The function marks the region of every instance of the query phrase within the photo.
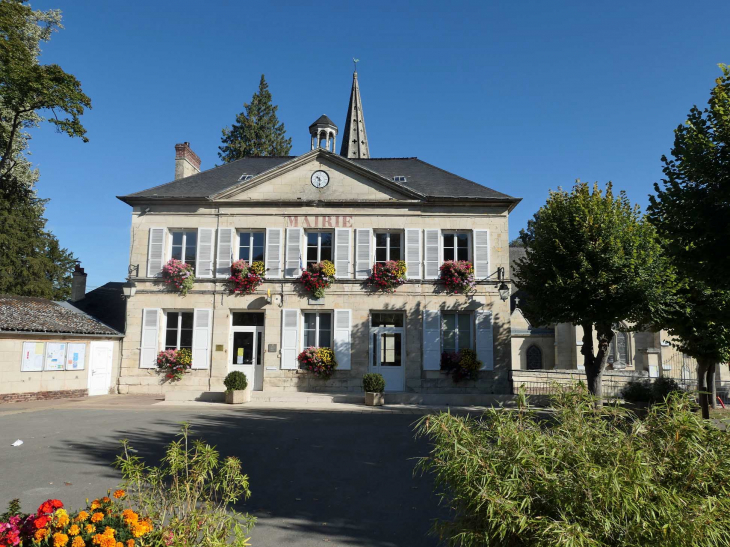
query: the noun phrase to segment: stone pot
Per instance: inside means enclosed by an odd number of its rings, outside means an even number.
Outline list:
[[[251,398],[251,390],[247,389],[243,390],[225,391],[225,402],[228,404],[241,404],[245,403],[250,402]]]
[[[380,406],[384,405],[384,398],[383,393],[369,392],[365,392],[365,405],[370,406]]]

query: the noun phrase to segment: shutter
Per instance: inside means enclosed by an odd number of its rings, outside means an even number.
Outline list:
[[[157,277],[161,275],[164,258],[164,250],[165,236],[166,228],[149,228],[148,254],[147,277]]]
[[[405,260],[407,269],[406,273],[407,279],[421,279],[421,266],[422,258],[421,253],[421,229],[405,229]]]
[[[335,357],[338,364],[337,370],[351,370],[351,310],[334,310],[334,345]]]
[[[159,349],[158,343],[159,331],[159,321],[160,309],[155,308],[153,309],[143,309],[143,315],[141,339],[140,350],[140,368],[156,368],[156,360]]]
[[[351,246],[352,230],[348,228],[337,228],[335,231],[335,265],[337,278],[351,278]]]
[[[298,309],[282,309],[282,320],[281,363],[281,369],[298,369],[298,364],[297,360],[299,345],[298,341],[299,329],[299,317],[300,313]]]
[[[493,324],[492,311],[479,310],[475,312],[476,334],[476,348],[477,358],[482,362],[482,366],[481,370],[494,370]]]
[[[192,364],[192,368],[197,369],[209,369],[212,326],[212,315],[213,313],[211,309],[195,309],[193,323]]]
[[[364,279],[370,276],[372,267],[372,229],[356,229],[356,278],[360,279]]]
[[[425,272],[424,279],[436,279],[439,277],[440,257],[440,230],[436,229],[425,229],[425,255],[424,262]]]
[[[287,228],[286,233],[286,253],[285,276],[287,278],[295,278],[301,276],[300,260],[301,262],[301,250],[302,228]]]
[[[423,370],[440,370],[441,344],[441,315],[439,310],[423,310]]]
[[[266,228],[266,255],[265,259],[266,271],[266,276],[272,278],[282,278],[281,262],[282,252],[281,254],[282,234],[282,228]]]
[[[215,230],[212,228],[198,228],[197,250],[196,263],[196,272],[195,274],[197,278],[213,278],[214,235]]]
[[[489,267],[489,230],[473,230],[473,252],[475,279],[486,279],[490,276]]]
[[[216,268],[216,277],[221,278],[228,278],[231,274],[231,267],[233,254],[234,236],[234,228],[219,228],[218,233],[217,255]]]

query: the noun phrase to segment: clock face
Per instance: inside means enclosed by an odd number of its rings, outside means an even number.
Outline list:
[[[318,170],[313,173],[311,177],[311,182],[314,187],[319,188],[324,188],[329,182],[329,178],[328,173],[322,170]]]

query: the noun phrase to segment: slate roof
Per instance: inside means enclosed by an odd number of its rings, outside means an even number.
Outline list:
[[[13,295],[0,295],[0,332],[34,332],[76,334],[90,334],[118,336],[122,334],[79,310],[74,309],[64,303],[60,303],[42,298],[17,296]]]
[[[308,127],[310,128],[317,125],[330,125],[335,127],[336,128],[337,127],[331,119],[327,116],[324,114]]]
[[[514,198],[434,166],[417,158],[385,158],[347,159],[386,178],[392,180],[394,176],[406,176],[406,183],[396,183],[431,198],[468,198],[491,199],[517,202],[520,198]],[[128,198],[200,198],[205,199],[237,184],[241,174],[257,175],[274,168],[295,158],[295,156],[264,156],[260,157],[246,157],[188,177],[183,178],[139,192],[119,197],[124,201]]]
[[[123,282],[108,282],[106,284],[86,293],[84,298],[69,304],[98,320],[111,327],[121,333],[125,332],[126,312],[126,299],[123,298]]]

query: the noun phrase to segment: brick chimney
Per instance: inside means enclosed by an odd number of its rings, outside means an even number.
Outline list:
[[[175,144],[175,150],[176,154],[175,159],[175,180],[193,175],[200,172],[201,159],[191,150],[189,142]]]
[[[84,270],[77,261],[73,275],[70,300],[73,302],[79,301],[85,297],[87,275]]]

